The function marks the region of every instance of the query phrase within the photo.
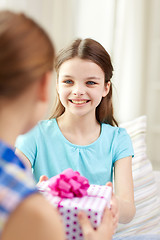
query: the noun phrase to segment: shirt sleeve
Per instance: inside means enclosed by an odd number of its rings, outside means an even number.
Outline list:
[[[130,136],[124,128],[118,128],[118,130],[116,131],[114,140],[113,145],[113,162],[114,162],[120,159],[130,156],[134,157],[134,152]]]
[[[0,237],[4,226],[7,221],[10,217],[10,215],[21,203],[27,197],[33,194],[38,193],[38,189],[36,188],[34,180],[31,171],[25,167],[18,157],[9,149],[7,147],[3,152],[3,157],[2,159],[0,155],[0,190],[1,188],[0,195]]]
[[[19,135],[17,139],[16,138],[16,142],[15,147],[18,149],[28,158],[31,163],[32,167],[34,166],[37,153],[37,145],[36,141],[38,129],[37,130],[38,126],[35,126],[34,128],[27,133],[22,135]]]

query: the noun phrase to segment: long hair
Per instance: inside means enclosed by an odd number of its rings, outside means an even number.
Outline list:
[[[21,13],[16,13],[9,11],[0,11],[0,97],[10,98],[14,98],[22,93],[31,84],[35,81],[40,80],[43,75],[48,71],[53,71],[55,53],[54,48],[52,42],[46,33],[36,22],[25,15]]]
[[[106,83],[111,80],[113,73],[113,68],[110,57],[108,53],[101,44],[94,40],[89,38],[82,40],[81,39],[77,39],[69,46],[68,47],[61,50],[56,58],[55,64],[55,68],[57,73],[57,77],[58,79],[60,66],[66,61],[75,57],[86,60],[90,60],[98,65],[103,71],[105,75],[105,83]],[[99,105],[97,106],[96,111],[96,118],[98,122],[103,123],[107,123],[113,126],[116,125],[118,126],[117,122],[114,117],[113,115],[112,94],[112,84],[111,82],[109,92],[106,97],[102,97],[102,99]],[[56,118],[60,116],[64,113],[65,109],[63,105],[61,103],[59,97],[57,92],[55,107],[53,113],[50,118]]]

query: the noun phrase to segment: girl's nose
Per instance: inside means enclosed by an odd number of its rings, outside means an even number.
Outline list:
[[[85,90],[83,86],[82,86],[76,85],[78,86],[75,86],[73,90],[73,94],[79,96],[83,95],[85,92]]]

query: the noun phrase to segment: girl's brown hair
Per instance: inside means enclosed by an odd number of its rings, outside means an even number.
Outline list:
[[[53,45],[47,34],[45,32],[37,23],[28,17],[23,14],[19,13],[15,13],[10,11],[0,11],[0,97],[14,98],[23,92],[29,85],[35,81],[40,79],[47,71],[53,71],[54,56],[55,54]]]
[[[113,68],[109,54],[107,52],[101,44],[94,40],[89,38],[83,40],[79,39],[75,40],[70,46],[60,51],[56,59],[55,66],[57,74],[57,78],[58,78],[60,66],[66,61],[75,57],[86,60],[90,60],[100,66],[103,71],[105,75],[105,83],[107,83],[112,77],[113,72]],[[97,106],[96,111],[96,117],[98,122],[103,123],[107,123],[113,126],[118,125],[113,115],[112,94],[112,83],[110,83],[110,90],[106,97],[103,97],[99,105]],[[57,94],[56,103],[54,111],[51,117],[52,118],[56,118],[63,114],[64,110],[65,111],[64,107],[61,103],[59,97],[57,92]]]

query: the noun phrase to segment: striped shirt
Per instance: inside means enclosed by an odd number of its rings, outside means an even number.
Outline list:
[[[19,158],[15,155],[14,150],[1,141],[0,142],[0,239],[5,224],[8,219],[10,215],[15,209],[27,196],[36,192],[37,192],[31,171],[21,162]]]

